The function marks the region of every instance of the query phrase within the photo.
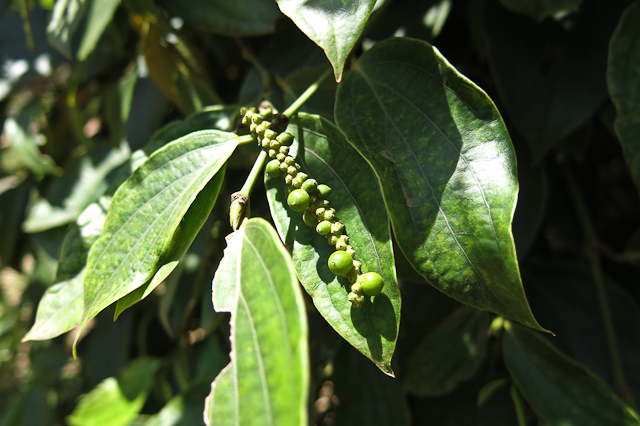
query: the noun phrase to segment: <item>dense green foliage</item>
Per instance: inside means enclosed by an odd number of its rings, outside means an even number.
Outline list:
[[[640,150],[640,1],[551,0],[349,0],[344,2],[289,0],[43,0],[36,2],[0,0],[0,426],[374,425],[639,426],[640,288],[637,281],[640,247]]]

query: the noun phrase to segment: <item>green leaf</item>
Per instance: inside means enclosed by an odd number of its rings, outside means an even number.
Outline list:
[[[307,403],[309,380],[309,362],[306,313],[302,296],[289,255],[280,242],[274,228],[263,219],[255,218],[245,222],[238,231],[227,237],[227,248],[213,281],[213,300],[216,311],[231,312],[231,361],[212,383],[211,392],[205,403],[205,422],[209,425],[307,425]]]
[[[638,74],[640,69],[640,59],[636,53],[638,44],[640,40],[640,28],[637,24],[640,17],[640,2],[636,1],[626,9],[611,39],[608,59],[607,78],[609,94],[617,110],[617,116],[614,123],[614,127],[623,149],[624,155],[636,185],[640,188],[640,151],[637,142],[640,131],[640,103],[638,99],[639,91],[638,87],[640,79]]]
[[[266,184],[271,213],[281,238],[291,250],[297,274],[305,289],[313,299],[316,308],[332,327],[347,341],[371,360],[386,374],[394,375],[390,364],[398,334],[401,298],[396,279],[389,223],[380,191],[370,167],[346,141],[343,135],[327,120],[317,116],[299,114],[299,119],[293,121],[289,129],[303,149],[297,156],[297,161],[310,177],[331,187],[330,206],[336,209],[336,216],[345,226],[345,233],[350,237],[349,244],[356,250],[355,259],[361,262],[363,271],[375,271],[383,277],[385,284],[383,292],[378,296],[367,299],[363,308],[359,310],[353,309],[347,297],[351,287],[345,278],[334,275],[328,268],[328,258],[335,249],[321,236],[302,221],[302,214],[291,211],[286,202],[284,180],[280,177],[266,180]]]
[[[118,300],[115,314],[116,318],[126,309],[146,297],[165,280],[178,264],[189,248],[208,217],[217,199],[225,174],[226,165],[225,164],[208,183],[196,197],[181,221],[173,237],[170,250],[163,259],[163,263],[150,281]]]
[[[146,426],[204,426],[203,413],[204,400],[209,389],[209,383],[194,385],[184,393],[174,397],[156,414],[150,417],[144,424]]]
[[[409,426],[411,422],[408,404],[397,380],[383,374],[357,351],[347,345],[343,345],[334,358],[334,372],[332,376],[334,387],[334,392],[340,402],[336,412],[335,425],[340,426],[356,425],[361,426]]]
[[[47,340],[69,331],[80,323],[83,310],[83,284],[85,276],[85,266],[88,252],[90,248],[100,235],[102,231],[108,207],[108,198],[88,206],[68,232],[62,246],[56,274],[56,284],[48,288],[38,304],[35,323],[22,340]]]
[[[558,14],[564,15],[578,10],[578,9],[583,0],[500,0],[504,6],[514,12],[530,16],[530,17],[539,22],[548,17]]]
[[[181,221],[198,194],[223,166],[238,144],[238,137],[233,134],[212,130],[207,130],[193,133],[170,143],[151,155],[116,192],[111,203],[102,235],[90,249],[84,286],[84,311],[80,329],[84,328],[89,320],[106,307],[144,284],[158,272],[168,254],[172,253],[172,244]]]
[[[135,359],[122,373],[118,379],[110,377],[102,381],[99,385],[86,395],[82,396],[77,406],[67,419],[70,426],[126,426],[135,418],[142,408],[150,391],[154,376],[160,365],[160,360],[144,357],[140,357]]]
[[[107,152],[100,150],[81,156],[77,163],[67,169],[64,175],[53,180],[48,188],[35,201],[22,225],[25,232],[30,233],[37,233],[73,222],[87,206],[98,200],[108,187],[106,176],[126,161],[130,155],[130,150],[126,144],[122,144],[119,148],[111,149]]]
[[[236,2],[225,0],[183,0],[178,2],[169,0],[162,0],[157,2],[174,16],[179,16],[187,23],[200,29],[230,36],[248,36],[264,34],[274,32],[276,20],[282,17],[277,7],[272,0],[244,0],[240,2]]]
[[[519,390],[538,415],[550,426],[586,425],[593,426],[599,425],[606,426],[614,425],[627,426],[640,424],[640,420],[632,410],[621,402],[606,384],[585,367],[560,352],[540,334],[515,324],[507,324],[503,344],[505,363]]]
[[[120,2],[119,0],[91,0],[88,13],[85,29],[80,46],[77,53],[77,60],[84,61],[95,48],[100,38],[108,25],[112,20],[115,12]]]
[[[313,41],[323,49],[333,67],[336,81],[341,82],[345,63],[349,54],[360,36],[375,4],[375,0],[368,0],[342,1],[337,4],[331,0],[320,0],[312,2],[304,0],[276,0],[281,11],[287,16]]]
[[[325,79],[316,92],[304,103],[304,110],[309,113],[318,114],[329,120],[334,120],[333,115],[337,85],[335,82],[329,79]],[[317,66],[297,70],[290,74],[285,79],[285,83],[290,90],[285,93],[285,104],[290,105],[312,84],[326,71],[326,66]]]
[[[404,388],[407,392],[424,395],[434,395],[447,393],[454,389],[462,382],[467,380],[475,374],[485,357],[485,346],[489,321],[489,316],[488,312],[466,307],[457,311],[441,325],[427,335],[413,352],[406,367],[408,373],[404,383]]]
[[[490,68],[500,96],[513,123],[527,141],[537,160],[564,137],[578,128],[599,108],[606,96],[605,74],[608,42],[625,1],[585,2],[579,12],[559,21],[549,19],[539,24],[526,17],[511,13],[495,1],[484,1],[484,6],[479,16],[488,54]]]
[[[439,290],[461,302],[477,308],[494,312],[542,330],[531,313],[522,285],[510,226],[517,196],[516,159],[508,133],[495,106],[484,92],[455,70],[433,46],[417,40],[397,38],[378,43],[362,57],[338,88],[335,120],[349,141],[372,166],[381,185],[383,196],[399,246],[413,267]]]
[[[72,58],[71,47],[71,39],[83,18],[89,4],[89,0],[56,0],[50,22],[47,27],[47,39],[52,46],[69,58]]]

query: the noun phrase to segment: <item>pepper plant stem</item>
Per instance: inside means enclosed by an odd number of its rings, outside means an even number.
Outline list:
[[[329,69],[325,72],[298,97],[284,112],[283,115],[289,118],[296,113],[299,108],[313,95],[328,76],[333,74],[332,69]]]
[[[265,150],[261,151],[254,164],[243,186],[239,192],[249,198],[254,185],[268,157]]]
[[[614,390],[633,408],[635,406],[633,397],[625,377],[618,347],[614,321],[605,285],[604,276],[598,252],[594,249],[598,244],[598,237],[578,185],[570,169],[566,167],[566,177],[572,198],[577,211],[584,235],[586,246],[585,254],[589,263],[599,304],[609,353]]]

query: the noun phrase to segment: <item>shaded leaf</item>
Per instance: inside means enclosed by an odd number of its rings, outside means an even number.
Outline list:
[[[571,133],[592,115],[606,97],[606,86],[602,77],[605,73],[608,42],[623,6],[624,1],[601,2],[590,1],[583,4],[579,13],[573,14],[560,21],[550,19],[538,24],[527,17],[511,13],[494,1],[484,1],[484,8],[480,14],[482,30],[486,42],[490,69],[501,97],[514,124],[527,141],[534,154],[534,159],[538,160],[561,139]]]
[[[108,199],[99,203],[95,203],[88,206],[68,232],[64,240],[62,247],[56,275],[56,284],[48,288],[38,304],[35,323],[22,340],[47,340],[69,331],[80,323],[83,309],[83,287],[86,259],[90,248],[100,235],[104,224],[108,207]]]
[[[226,0],[183,0],[179,2],[168,0],[162,0],[158,3],[172,14],[181,18],[187,23],[200,29],[230,36],[248,36],[269,33],[275,31],[275,21],[282,16],[272,0],[244,0],[240,2],[234,2]]]
[[[107,152],[103,150],[96,150],[90,154],[83,155],[76,164],[66,170],[64,175],[53,180],[50,185],[32,205],[22,226],[25,232],[32,233],[40,232],[73,222],[88,205],[98,200],[108,187],[106,176],[126,161],[131,154],[126,143],[117,148],[111,149]]]
[[[550,16],[558,14],[566,14],[577,11],[583,0],[500,0],[504,6],[514,12],[527,15],[537,21],[541,21]]]
[[[306,314],[301,292],[298,285],[290,256],[280,242],[274,228],[263,219],[255,218],[246,221],[238,231],[227,237],[227,248],[213,281],[213,300],[216,311],[231,312],[231,362],[218,376],[211,386],[211,392],[205,403],[205,421],[207,425],[243,425],[247,424],[298,425],[307,424],[307,402],[309,379],[309,362]]]
[[[384,278],[385,286],[381,294],[372,298],[367,298],[363,308],[359,310],[353,309],[348,299],[350,285],[345,278],[336,276],[328,269],[328,258],[335,248],[329,245],[327,240],[303,222],[302,214],[291,211],[287,205],[284,179],[280,177],[266,180],[267,194],[272,215],[281,238],[291,250],[297,274],[305,289],[311,296],[318,311],[341,336],[376,364],[386,374],[393,375],[390,363],[394,351],[398,333],[401,299],[395,274],[389,223],[378,185],[370,167],[348,143],[334,125],[321,117],[298,113],[299,119],[294,120],[289,128],[299,143],[292,148],[303,147],[297,156],[297,161],[309,176],[331,187],[330,206],[336,209],[336,216],[345,226],[345,233],[350,237],[349,244],[356,250],[355,259],[361,262],[363,271],[376,271]]]
[[[475,374],[485,357],[485,345],[489,320],[489,314],[485,311],[464,307],[456,312],[442,324],[425,336],[421,343],[413,352],[407,364],[407,374],[403,387],[407,392],[424,395],[433,395],[447,393],[454,389],[462,382],[467,380]]]
[[[52,15],[47,28],[47,36],[49,43],[59,51],[69,58],[73,56],[71,50],[71,39],[83,18],[90,2],[89,0],[57,0],[54,6]]]
[[[640,2],[636,1],[626,9],[611,39],[609,53],[607,73],[607,80],[609,93],[617,111],[614,127],[623,149],[624,155],[636,185],[640,188],[640,152],[637,142],[640,131],[640,76],[640,59],[637,54],[637,47],[640,42],[640,28],[637,24],[640,19]]]
[[[551,426],[578,425],[600,425],[604,426],[617,425],[623,426],[640,424],[640,420],[631,409],[624,405],[604,382],[583,366],[560,352],[544,337],[536,332],[514,324],[510,324],[505,327],[503,346],[505,363],[518,388],[527,401],[540,417]]]
[[[345,63],[349,54],[360,36],[375,4],[375,0],[360,0],[336,3],[331,0],[320,0],[312,2],[304,0],[276,0],[281,11],[286,15],[312,40],[323,49],[333,67],[336,81],[341,82]]]
[[[108,25],[112,20],[115,12],[120,2],[119,0],[91,0],[90,2],[85,29],[77,54],[77,60],[84,61],[95,48],[100,38]]]
[[[497,109],[484,92],[456,71],[433,46],[417,40],[398,38],[379,42],[361,58],[339,87],[336,108],[336,121],[351,143],[372,166],[382,188],[382,193],[398,244],[413,267],[439,290],[461,302],[477,308],[492,311],[540,329],[530,310],[521,282],[511,230],[511,224],[517,195],[516,160],[509,136]]]
[[[118,379],[110,377],[102,381],[99,385],[86,395],[82,396],[78,404],[67,420],[71,426],[126,426],[133,420],[143,407],[153,383],[153,378],[160,365],[160,360],[144,357],[139,357],[134,360],[122,373]]]
[[[204,400],[210,387],[208,383],[193,386],[184,393],[174,397],[156,414],[150,417],[144,424],[146,426],[204,426],[203,413]]]
[[[334,392],[340,402],[336,412],[335,425],[340,426],[354,425],[363,426],[406,426],[411,425],[411,419],[408,404],[397,380],[383,374],[363,356],[351,347],[343,344],[334,359],[334,371],[332,378],[334,385]]]
[[[212,130],[207,130],[193,133],[168,144],[149,157],[116,192],[110,206],[102,235],[90,249],[84,286],[84,310],[81,328],[102,309],[144,284],[158,271],[167,255],[173,252],[172,242],[182,219],[200,191],[223,166],[237,145],[238,137],[233,134]]]

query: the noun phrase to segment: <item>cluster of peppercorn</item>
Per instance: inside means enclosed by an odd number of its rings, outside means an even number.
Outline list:
[[[242,123],[247,126],[259,145],[272,159],[266,166],[267,175],[273,178],[284,175],[288,191],[287,201],[290,208],[297,212],[303,212],[303,221],[310,227],[314,228],[318,234],[326,237],[330,245],[335,246],[336,251],[329,256],[328,266],[333,273],[347,278],[352,287],[348,297],[354,309],[359,309],[364,305],[364,296],[375,296],[382,291],[384,284],[381,276],[374,272],[361,273],[361,263],[354,259],[355,251],[349,243],[349,238],[346,234],[344,224],[336,218],[334,209],[329,206],[328,198],[332,188],[318,182],[299,170],[302,168],[288,152],[294,140],[294,136],[287,132],[278,132],[270,119],[274,114],[268,109],[260,113],[254,108],[241,108]]]

